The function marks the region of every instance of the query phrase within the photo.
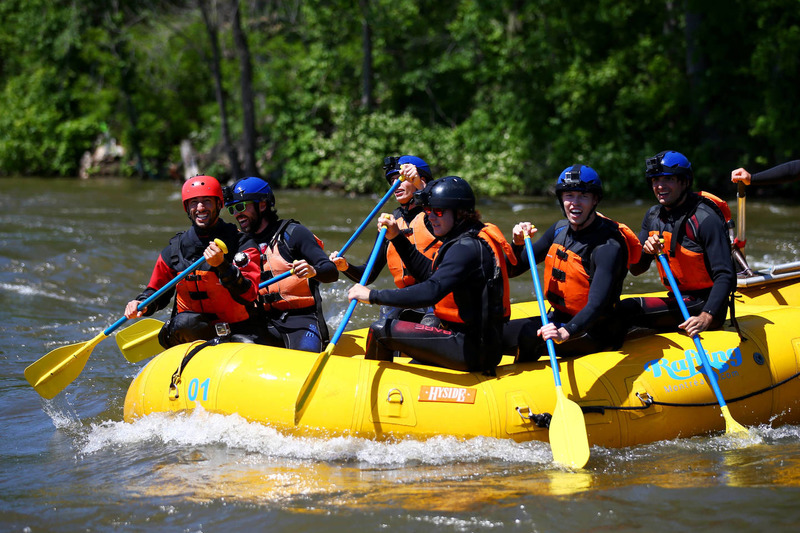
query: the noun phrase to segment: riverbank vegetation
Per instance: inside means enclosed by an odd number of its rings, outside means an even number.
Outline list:
[[[82,155],[101,139],[115,138],[125,150],[120,172],[145,178],[183,177],[181,142],[190,141],[200,171],[227,179],[259,174],[280,187],[331,188],[356,192],[384,191],[380,165],[384,156],[414,153],[431,162],[435,175],[458,174],[468,178],[481,194],[545,193],[563,167],[576,162],[593,165],[603,178],[609,195],[623,198],[643,193],[643,158],[666,148],[681,151],[694,163],[698,184],[709,189],[728,187],[729,172],[740,165],[756,171],[800,156],[800,64],[800,14],[796,0],[671,1],[483,0],[88,0],[54,3],[43,0],[2,0],[0,8],[0,175],[77,176]]]

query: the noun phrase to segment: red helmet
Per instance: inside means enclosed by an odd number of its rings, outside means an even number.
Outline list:
[[[216,178],[209,176],[194,176],[184,183],[182,189],[182,199],[185,210],[187,207],[187,203],[190,199],[203,196],[210,197],[214,197],[219,199],[220,205],[224,204],[222,188]]]

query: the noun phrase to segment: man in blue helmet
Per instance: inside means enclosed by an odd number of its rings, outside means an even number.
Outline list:
[[[645,175],[659,203],[646,212],[639,236],[643,244],[642,258],[629,269],[633,275],[639,275],[647,271],[656,253],[667,252],[669,265],[690,315],[685,321],[672,292],[666,297],[629,298],[622,301],[619,308],[631,325],[665,331],[681,328],[691,337],[706,330],[720,328],[726,317],[726,306],[729,297],[736,284],[736,277],[731,257],[731,250],[728,232],[722,211],[702,195],[692,192],[693,171],[690,161],[682,154],[675,151],[664,151],[646,159]],[[670,287],[660,263],[657,264],[663,284]]]
[[[545,352],[546,340],[551,339],[557,344],[556,351],[559,356],[575,356],[620,347],[625,334],[625,325],[615,313],[615,306],[619,301],[629,260],[638,260],[641,244],[630,229],[597,213],[596,208],[603,195],[602,184],[595,170],[588,166],[577,164],[564,169],[557,180],[556,195],[565,218],[555,223],[533,245],[534,256],[537,263],[545,261],[543,292],[553,310],[548,315],[550,323],[543,327],[540,317],[513,320],[509,323],[504,332],[504,344],[507,351],[517,350],[516,362],[536,361]],[[513,227],[513,241],[515,253],[519,258],[518,266],[510,271],[510,276],[517,276],[531,269],[524,247],[524,234],[533,235],[536,231],[529,222],[521,222]]]
[[[319,284],[334,282],[338,279],[338,270],[325,254],[322,242],[306,227],[293,219],[280,219],[275,208],[275,199],[271,188],[267,182],[257,177],[249,177],[238,181],[226,191],[226,205],[230,214],[234,216],[242,232],[250,234],[259,246],[262,260],[262,282],[290,270],[295,273],[289,277],[260,289],[259,302],[266,318],[267,344],[304,351],[319,352],[328,341],[328,329],[322,312]]]
[[[422,189],[433,179],[429,165],[421,158],[409,155],[399,157],[385,157],[384,162],[385,178],[390,185],[402,175],[403,180],[395,192],[395,197],[400,205],[392,213],[399,229],[414,246],[427,258],[432,259],[442,243],[433,233],[430,222],[420,206],[414,201],[414,193]],[[383,242],[367,284],[373,283],[384,267],[388,267],[398,288],[408,287],[417,281],[403,262],[394,245],[388,239]],[[342,257],[338,257],[338,252],[333,252],[330,257],[340,271],[353,281],[359,282],[367,265],[352,266]],[[382,311],[383,316],[397,317],[402,313],[404,319],[420,321],[427,310],[423,309],[411,310],[385,307]]]

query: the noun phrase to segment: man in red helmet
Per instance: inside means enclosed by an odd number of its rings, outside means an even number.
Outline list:
[[[218,181],[212,176],[195,176],[184,183],[182,191],[183,206],[192,224],[189,230],[176,234],[161,252],[145,290],[125,307],[125,317],[130,318],[150,315],[168,305],[174,292],[176,296],[172,315],[159,333],[159,341],[165,348],[197,340],[210,340],[219,335],[231,333],[235,341],[252,342],[261,334],[256,305],[260,272],[260,257],[256,244],[247,234],[239,232],[236,226],[220,219],[219,215],[224,203],[222,189]],[[206,261],[196,270],[146,308],[137,311],[138,305],[202,256]],[[227,255],[215,242],[219,238],[228,248]]]

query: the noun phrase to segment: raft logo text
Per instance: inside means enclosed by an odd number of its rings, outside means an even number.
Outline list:
[[[674,380],[690,380],[702,373],[702,362],[698,353],[692,349],[684,351],[684,358],[673,361],[663,358],[650,361],[643,366],[645,370],[652,373],[654,378],[660,378],[665,372]],[[716,370],[721,379],[726,379],[738,375],[738,371],[732,368],[742,365],[742,354],[738,346],[726,351],[709,352],[708,356],[712,367]]]
[[[455,403],[474,404],[476,396],[476,389],[472,388],[456,387],[430,386],[423,385],[420,389],[419,397],[419,401],[424,402],[436,402]]]

